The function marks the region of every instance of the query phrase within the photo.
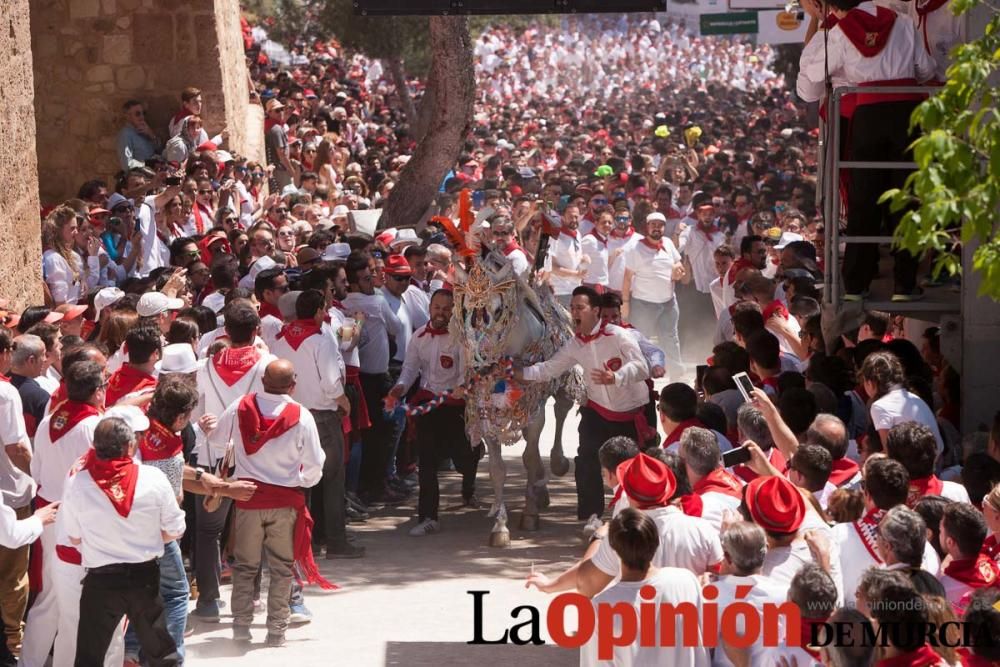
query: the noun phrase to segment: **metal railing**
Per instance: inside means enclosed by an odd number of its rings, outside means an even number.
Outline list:
[[[830,304],[840,304],[842,300],[840,242],[871,244],[892,244],[893,236],[840,236],[840,169],[878,170],[913,170],[917,168],[916,163],[904,161],[872,161],[842,160],[840,153],[841,136],[840,111],[842,99],[845,95],[861,92],[879,94],[891,93],[908,94],[923,93],[932,94],[941,88],[925,86],[845,86],[834,90],[831,96],[829,110],[826,121],[832,131],[821,133],[821,137],[830,137],[829,143],[820,142],[823,153],[821,179],[824,228],[824,302]],[[899,303],[890,301],[880,302],[866,301],[865,306],[869,309],[888,311],[933,312],[958,312],[960,299],[956,298],[956,303],[914,302]]]

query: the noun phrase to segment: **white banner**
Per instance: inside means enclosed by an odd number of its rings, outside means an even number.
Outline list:
[[[804,13],[800,11],[791,13],[780,11],[759,11],[758,16],[758,43],[762,44],[766,43],[774,45],[792,43],[803,43],[809,22],[804,18],[798,18]]]

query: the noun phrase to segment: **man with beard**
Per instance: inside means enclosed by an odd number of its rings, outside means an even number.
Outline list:
[[[573,289],[581,284],[581,280],[586,274],[586,266],[581,247],[581,240],[578,231],[580,216],[579,207],[570,204],[564,211],[558,237],[552,241],[549,247],[549,255],[551,262],[551,275],[550,282],[557,301],[567,309],[570,304]]]
[[[517,381],[546,382],[558,377],[578,364],[583,367],[588,401],[582,407],[579,429],[580,445],[575,467],[579,520],[598,521],[605,508],[604,495],[598,451],[602,443],[615,436],[628,436],[643,444],[656,433],[646,422],[644,408],[650,396],[644,382],[650,373],[638,344],[624,329],[601,321],[601,298],[592,288],[581,286],[574,290],[570,311],[576,334],[551,359],[514,372]]]
[[[700,193],[693,198],[693,213],[695,220],[693,228],[689,230],[686,243],[682,247],[686,269],[693,279],[693,283],[683,288],[686,315],[681,327],[681,333],[684,339],[685,347],[690,354],[703,340],[706,347],[702,352],[707,351],[707,342],[703,334],[706,323],[712,323],[714,312],[710,288],[712,282],[716,276],[714,250],[725,242],[725,235],[718,227],[715,207],[710,196],[704,193]]]
[[[738,300],[735,286],[739,274],[746,269],[752,269],[761,272],[766,266],[768,255],[767,247],[762,237],[756,234],[744,237],[740,243],[739,249],[740,255],[731,265],[723,281],[723,305],[727,308],[731,306]]]
[[[423,536],[439,530],[438,517],[439,495],[437,473],[440,461],[449,457],[462,475],[463,506],[476,507],[475,482],[478,458],[469,441],[465,429],[465,401],[460,395],[454,395],[445,399],[444,403],[417,418],[417,436],[419,456],[419,483],[418,524],[408,532],[412,536]],[[452,291],[442,289],[434,293],[430,306],[430,322],[418,329],[410,340],[399,380],[390,392],[387,407],[393,406],[404,395],[419,375],[420,388],[410,401],[411,405],[420,405],[461,384],[463,373],[458,342],[451,338],[448,329],[453,307]]]
[[[655,338],[666,354],[670,378],[677,379],[682,375],[678,329],[679,308],[674,293],[674,281],[682,279],[685,274],[680,254],[670,240],[664,238],[666,220],[662,213],[654,212],[646,217],[646,236],[625,257],[625,270],[622,293],[622,317],[630,321],[651,339]]]
[[[494,248],[505,255],[512,264],[517,275],[524,275],[530,270],[530,264],[526,252],[516,241],[514,224],[509,218],[501,216],[490,221],[490,227]]]

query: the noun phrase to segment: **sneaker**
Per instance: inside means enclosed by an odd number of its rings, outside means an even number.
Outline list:
[[[313,615],[304,604],[295,604],[290,606],[290,615],[288,621],[288,625],[301,625],[311,622]]]
[[[366,548],[362,546],[347,543],[344,545],[333,548],[328,547],[326,553],[326,559],[354,559],[363,557],[366,552]]]
[[[476,495],[474,494],[466,498],[463,498],[462,506],[466,508],[479,509],[480,503]]]
[[[249,626],[239,625],[233,625],[233,640],[239,642],[252,642],[252,635]]]
[[[345,508],[346,519],[350,522],[365,522],[371,517],[367,512],[363,512],[358,510],[349,504]]]
[[[220,620],[220,609],[217,601],[203,601],[196,606],[195,610],[191,612],[191,617],[199,621],[210,623],[218,623]]]
[[[583,534],[586,540],[591,539],[597,530],[600,529],[603,524],[600,518],[594,513],[586,522],[583,528]]]
[[[436,520],[430,519],[426,519],[421,521],[413,528],[409,532],[409,536],[425,536],[432,533],[438,532],[439,528],[439,522]]]
[[[285,639],[284,635],[279,635],[268,633],[265,640],[265,645],[268,647],[281,647],[285,645]]]
[[[918,301],[924,298],[924,294],[923,290],[919,288],[915,288],[911,292],[905,293],[894,293],[891,298],[891,301],[897,303],[902,303]]]
[[[406,484],[400,478],[392,478],[387,481],[387,488],[399,494],[408,496],[413,492],[413,488]]]
[[[345,495],[346,500],[348,505],[352,506],[359,511],[366,512],[370,509],[368,507],[354,492],[347,492]]]

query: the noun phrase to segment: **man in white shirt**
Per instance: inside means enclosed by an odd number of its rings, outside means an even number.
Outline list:
[[[670,240],[663,237],[666,221],[662,213],[650,213],[646,221],[646,236],[625,255],[625,271],[622,290],[622,315],[650,338],[656,340],[667,355],[669,376],[674,379],[680,378],[684,369],[681,364],[678,331],[679,308],[674,294],[673,282],[684,277],[684,270],[680,255]]]
[[[263,380],[264,392],[247,394],[221,414],[218,426],[209,437],[210,446],[220,457],[232,439],[236,478],[255,481],[257,490],[249,500],[236,502],[233,518],[235,534],[232,604],[234,640],[251,642],[250,626],[254,612],[254,581],[259,569],[263,546],[267,545],[269,575],[266,645],[283,646],[290,613],[289,600],[295,567],[299,568],[304,583],[316,583],[327,589],[336,588],[320,575],[311,552],[311,519],[306,505],[304,489],[314,486],[321,480],[325,458],[314,417],[290,396],[296,385],[294,366],[286,360],[275,360],[268,364]],[[310,535],[308,540],[295,540],[295,534],[303,530]]]
[[[254,280],[253,287],[255,295],[259,304],[260,330],[262,338],[269,349],[272,347],[279,331],[284,324],[282,315],[278,307],[278,300],[289,291],[289,283],[283,269],[275,267],[267,269],[259,272]]]
[[[828,451],[819,445],[803,444],[795,450],[793,457],[789,460],[787,474],[790,481],[798,487],[805,489],[811,493],[816,503],[825,511],[831,494],[836,490],[836,486],[829,482],[829,477],[832,465],[832,460]]]
[[[692,492],[700,497],[702,502],[701,517],[710,523],[717,529],[721,529],[723,517],[726,511],[738,511],[742,500],[743,482],[729,471],[722,467],[722,459],[717,436],[712,430],[693,426],[684,430],[680,438],[679,454],[687,473],[688,479],[692,486]]]
[[[702,598],[698,579],[689,571],[672,567],[659,567],[655,565],[656,554],[662,546],[655,522],[642,512],[629,507],[613,519],[609,527],[609,541],[620,564],[621,580],[593,598],[596,615],[603,607],[612,606],[619,612],[614,617],[615,625],[610,635],[623,638],[622,606],[634,605],[635,620],[639,618],[641,606],[654,605],[657,610],[663,605],[694,605],[700,613]],[[711,663],[698,626],[693,633],[686,624],[694,619],[686,618],[676,623],[672,645],[657,640],[653,646],[642,646],[637,639],[606,645],[601,635],[594,633],[580,651],[580,663],[582,667],[602,665],[629,666],[644,666],[667,665],[685,667],[706,667]],[[648,619],[643,611],[643,622],[660,628],[659,612],[654,619]],[[693,636],[698,638],[693,646],[684,640]]]
[[[592,230],[581,239],[581,248],[584,255],[587,259],[586,274],[583,279],[583,284],[593,287],[601,291],[609,285],[609,235],[613,225],[613,210],[608,206],[599,211]]]
[[[160,469],[135,463],[132,457],[136,447],[135,435],[122,419],[109,418],[102,421],[94,431],[94,448],[68,490],[62,506],[64,525],[69,541],[79,547],[87,574],[83,581],[75,663],[79,665],[102,665],[113,634],[124,614],[137,626],[142,649],[151,665],[173,666],[180,664],[175,642],[167,630],[165,613],[160,591],[159,558],[164,552],[164,542],[181,538],[185,528],[185,517],[170,483]]]
[[[445,397],[442,404],[417,417],[417,436],[419,459],[419,484],[418,523],[408,532],[412,536],[423,536],[439,530],[438,517],[439,493],[437,473],[440,460],[451,458],[457,471],[462,475],[462,497],[464,506],[476,507],[475,486],[478,457],[465,432],[465,400],[459,395]],[[390,392],[389,406],[402,398],[419,376],[420,386],[409,402],[412,407],[423,405],[460,386],[464,378],[459,344],[451,338],[448,329],[453,307],[453,294],[447,290],[437,290],[431,300],[430,321],[418,330],[410,341],[399,380]]]
[[[551,262],[550,283],[557,301],[565,308],[569,308],[573,289],[580,285],[583,278],[586,274],[586,269],[581,248],[581,241],[578,229],[580,217],[579,206],[569,205],[564,211],[558,237],[549,243],[549,258]]]
[[[712,298],[715,313],[717,320],[726,308],[724,293],[724,282],[732,264],[735,259],[735,254],[731,246],[723,244],[715,248],[713,252],[713,264],[715,269],[716,275],[709,285],[709,291]]]
[[[939,541],[942,548],[950,558],[938,577],[944,588],[947,600],[953,605],[959,618],[963,615],[967,604],[966,595],[978,589],[996,586],[1000,578],[1000,566],[981,550],[988,532],[983,514],[971,504],[955,502],[946,506],[941,519]]]
[[[814,625],[825,623],[838,607],[838,590],[832,577],[818,565],[813,563],[806,563],[797,570],[789,583],[787,599],[799,607],[800,613],[799,636],[791,636],[795,629],[787,625],[783,628],[784,634],[778,646],[766,648],[752,664],[770,667],[781,667],[785,665],[799,665],[803,667],[816,664],[820,658],[819,651],[809,647]]]
[[[45,526],[51,524],[56,520],[59,504],[55,503],[38,509],[31,515],[24,519],[17,520],[15,511],[5,505],[0,505],[0,546],[10,550],[17,549],[29,545],[34,542],[40,537]]]
[[[620,210],[615,213],[614,224],[608,240],[608,257],[609,273],[608,290],[620,294],[622,290],[625,267],[624,259],[627,252],[633,248],[639,241],[641,237],[632,227],[630,213],[626,210]]]
[[[515,239],[515,230],[514,223],[507,217],[496,217],[491,220],[489,231],[492,237],[493,247],[506,256],[513,266],[515,273],[520,276],[525,276],[531,268],[526,253],[522,247],[518,245]]]
[[[296,387],[300,402],[314,417],[325,457],[322,486],[327,558],[363,556],[364,548],[349,543],[346,531],[344,447],[342,418],[350,413],[350,404],[344,390],[345,368],[336,338],[323,330],[323,324],[327,314],[325,295],[318,290],[307,289],[296,298],[296,319],[281,328],[272,349],[275,355],[292,363],[296,371]]]
[[[889,431],[885,442],[887,455],[903,464],[910,477],[910,490],[906,503],[911,507],[925,495],[940,495],[954,502],[970,503],[968,492],[962,484],[939,479],[934,473],[934,470],[938,455],[934,433],[926,425],[913,421],[896,424]]]
[[[605,508],[598,453],[600,446],[607,440],[617,435],[626,435],[643,443],[655,433],[646,420],[644,409],[650,397],[644,381],[650,375],[646,362],[638,346],[625,330],[600,320],[600,298],[592,288],[581,286],[574,290],[570,311],[577,335],[565,343],[549,360],[515,371],[515,380],[534,382],[546,382],[558,377],[578,365],[583,366],[587,401],[581,408],[580,445],[575,468],[579,519],[586,520],[595,515],[600,516]]]

